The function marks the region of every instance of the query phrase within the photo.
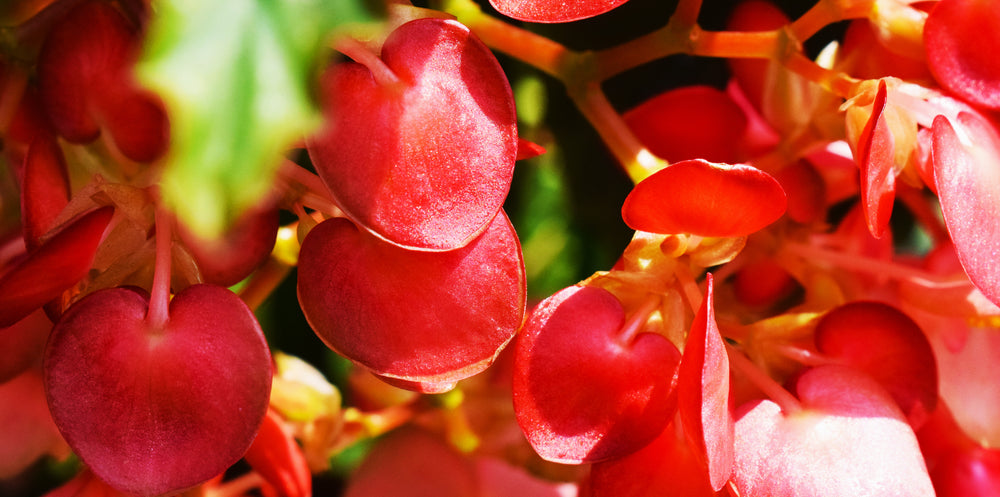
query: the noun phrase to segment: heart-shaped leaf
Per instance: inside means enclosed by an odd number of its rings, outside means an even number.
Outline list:
[[[894,398],[912,425],[916,427],[924,422],[937,405],[938,393],[938,381],[935,360],[930,344],[920,327],[910,318],[895,308],[883,303],[858,301],[850,303],[831,310],[817,323],[814,336],[817,348],[821,353],[841,360],[855,368],[868,374],[887,390]]]
[[[1000,252],[1000,226],[995,217],[1000,210],[1000,195],[996,194],[1000,186],[1000,139],[995,128],[984,118],[965,112],[960,112],[955,123],[942,116],[935,117],[933,124],[933,150],[934,176],[944,220],[955,246],[960,261],[971,281],[995,304],[1000,305],[1000,273],[995,260]],[[955,127],[960,127],[964,138],[960,138]]]
[[[397,85],[385,83],[373,75],[372,69],[353,62],[332,67],[324,76],[322,89],[330,122],[326,130],[309,141],[308,148],[311,159],[340,207],[358,224],[393,243],[418,249],[447,250],[465,245],[485,229],[501,207],[509,189],[518,146],[514,100],[503,71],[489,49],[463,25],[451,20],[429,18],[411,21],[392,32],[381,49],[381,63],[401,82]]]
[[[305,316],[320,338],[332,349],[381,376],[395,378],[405,385],[450,383],[480,372],[492,363],[500,349],[508,343],[521,324],[526,296],[524,269],[517,237],[506,215],[498,215],[482,235],[461,249],[447,252],[411,251],[386,242],[342,218],[331,219],[317,225],[303,241],[299,258],[298,295]]]
[[[643,332],[627,343],[621,335],[625,324],[624,310],[616,297],[599,287],[573,286],[558,292],[541,303],[532,313],[516,343],[513,388],[514,407],[518,422],[536,452],[547,460],[566,463],[592,462],[625,456],[648,444],[661,432],[675,412],[674,374],[680,359],[678,349],[662,335]]]
[[[711,163],[703,160],[688,160],[673,164],[655,173],[639,183],[627,197],[622,208],[622,215],[627,225],[635,230],[666,234],[691,234],[710,237],[735,237],[748,235],[761,229],[781,217],[786,208],[786,196],[779,183],[770,175],[749,165],[732,165]]]
[[[738,409],[735,427],[736,449],[733,479],[741,495],[747,497],[849,496],[880,497],[890,495],[904,497],[931,497],[935,495],[915,435],[889,394],[866,375],[843,366],[828,365],[809,370],[798,379],[797,390],[805,410],[793,413],[783,413],[778,405],[769,400],[755,401]]]
[[[518,20],[541,23],[564,23],[593,17],[609,11],[627,2],[626,0],[490,0],[491,5],[499,12],[504,15]]]
[[[1000,10],[989,0],[943,0],[934,5],[924,25],[924,41],[928,64],[936,79],[948,90],[975,104],[1000,110],[1000,62],[990,48],[1000,46]]]
[[[706,291],[702,305],[696,315],[687,339],[678,374],[678,408],[685,432],[697,456],[707,467],[712,488],[719,491],[730,478],[733,462],[733,422],[731,401],[729,360],[724,343],[715,320],[712,276],[709,272],[706,283]]]
[[[54,420],[71,447],[100,478],[121,491],[144,496],[158,495],[183,490],[220,474],[243,456],[250,446],[267,409],[271,380],[271,356],[258,323],[246,305],[231,291],[211,285],[194,285],[177,294],[170,303],[168,323],[160,330],[147,325],[148,297],[139,290],[120,288],[100,290],[79,301],[66,312],[51,333],[44,364],[49,406]]]

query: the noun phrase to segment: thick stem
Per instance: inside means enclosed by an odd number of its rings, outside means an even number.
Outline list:
[[[171,276],[172,240],[172,217],[163,207],[157,206],[155,214],[155,230],[156,244],[155,267],[151,292],[149,309],[146,318],[146,325],[153,329],[163,329],[169,318],[168,314]]]
[[[628,127],[621,116],[612,106],[597,83],[591,83],[581,87],[569,87],[569,95],[580,110],[597,131],[630,178],[636,184],[650,175],[666,166],[665,162],[657,158],[644,147]]]
[[[564,46],[545,37],[517,27],[495,17],[485,14],[477,4],[471,0],[445,0],[440,7],[445,11],[456,16],[457,20],[471,29],[487,45],[493,49],[511,56],[563,81],[567,81],[566,72],[574,72],[567,67],[573,65],[577,54]]]
[[[292,267],[276,257],[272,256],[257,270],[253,274],[240,291],[239,296],[247,305],[252,310],[256,310],[276,289],[290,272]]]

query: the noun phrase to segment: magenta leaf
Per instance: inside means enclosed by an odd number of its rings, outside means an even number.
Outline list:
[[[535,451],[545,459],[565,463],[592,462],[626,456],[651,442],[672,418],[676,408],[673,376],[680,358],[677,348],[662,335],[642,333],[626,344],[621,336],[626,314],[617,298],[599,287],[573,286],[558,292],[537,306],[516,342],[513,387],[514,407],[518,422]]]
[[[390,242],[417,249],[450,250],[467,244],[486,228],[499,211],[510,186],[513,168],[519,150],[513,96],[500,65],[487,47],[464,26],[451,20],[425,18],[409,22],[392,32],[381,50],[382,71],[391,71],[400,81],[396,86],[380,81],[369,68],[354,62],[331,67],[323,79],[322,92],[326,99],[330,122],[327,129],[308,142],[309,155],[339,206],[356,223]]]
[[[731,477],[733,461],[733,436],[734,425],[731,402],[729,360],[723,340],[715,320],[712,275],[708,273],[706,292],[702,305],[696,315],[687,339],[678,374],[678,408],[685,432],[696,453],[707,467],[712,489],[720,490]]]
[[[735,427],[736,447],[733,479],[742,497],[854,496],[879,497],[889,495],[904,497],[931,497],[935,495],[915,435],[889,394],[865,374],[843,366],[828,365],[809,370],[798,379],[797,390],[804,409],[794,413],[785,413],[771,400],[754,401],[738,409]]]
[[[305,316],[320,338],[332,349],[381,376],[398,379],[397,385],[425,389],[420,385],[449,384],[480,372],[491,364],[500,350],[511,340],[521,323],[526,299],[525,277],[519,242],[505,213],[497,216],[482,235],[461,249],[447,252],[410,251],[377,238],[342,218],[330,219],[316,226],[303,241],[298,268],[298,296]]]
[[[593,17],[609,11],[627,2],[626,0],[490,0],[491,5],[499,12],[504,15],[518,20],[541,23],[564,23]]]
[[[981,0],[943,0],[934,5],[924,25],[924,41],[928,64],[936,79],[948,90],[977,105],[1000,110],[1000,62],[991,48],[1000,46],[1000,11],[993,2]]]
[[[0,327],[10,326],[63,293],[87,275],[98,247],[111,220],[114,210],[110,207],[102,207],[82,216],[60,231],[35,251],[0,276]]]
[[[891,215],[895,193],[895,153],[893,136],[884,115],[887,93],[885,81],[880,79],[877,93],[873,103],[872,113],[861,134],[858,145],[858,163],[861,170],[861,200],[869,231],[877,238],[881,238],[885,231]]]
[[[100,478],[121,491],[148,497],[186,489],[220,474],[242,457],[253,441],[268,406],[272,368],[269,350],[257,321],[244,303],[232,292],[213,285],[194,285],[177,294],[170,303],[168,323],[162,329],[147,325],[148,295],[129,287],[100,290],[79,301],[66,312],[51,333],[44,364],[46,386],[51,414],[69,445]]]
[[[787,202],[785,194],[779,183],[770,175],[749,165],[716,164],[701,160],[688,160],[673,164],[655,173],[639,183],[627,197],[622,208],[622,215],[627,225],[636,230],[666,234],[690,234],[712,237],[735,237],[748,235],[761,229],[780,218],[785,211]]]
[[[995,217],[1000,210],[1000,195],[996,194],[1000,186],[1000,139],[994,126],[984,118],[965,112],[960,112],[955,123],[942,116],[935,117],[933,124],[933,152],[934,176],[943,216],[960,261],[973,284],[993,303],[1000,305],[1000,272],[996,263],[1000,248],[1000,226]],[[961,138],[956,128],[963,134]]]

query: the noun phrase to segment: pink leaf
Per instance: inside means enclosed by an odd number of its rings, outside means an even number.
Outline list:
[[[703,303],[696,315],[685,346],[678,375],[678,395],[679,413],[687,436],[699,457],[707,466],[712,489],[719,490],[729,479],[732,471],[734,443],[733,436],[734,425],[731,406],[729,361],[724,343],[715,320],[712,277],[710,272],[707,277],[707,287]]]
[[[861,497],[931,497],[935,495],[915,435],[888,393],[866,375],[843,366],[830,365],[808,370],[797,382],[798,393],[805,410],[793,413],[783,413],[778,405],[769,400],[755,401],[737,410],[736,432],[736,453],[733,478],[742,497],[856,496]]]
[[[1000,140],[994,127],[985,119],[966,112],[960,112],[956,124],[941,116],[935,117],[933,124],[933,149],[934,175],[945,223],[953,241],[960,261],[971,281],[995,304],[1000,305],[1000,272],[996,263],[1000,248],[1000,224],[995,220],[1000,208],[1000,154]],[[956,127],[960,127],[963,137],[959,136]]]

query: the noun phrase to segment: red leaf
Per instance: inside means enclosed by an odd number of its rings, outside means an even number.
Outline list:
[[[897,402],[911,424],[915,427],[923,423],[936,407],[938,396],[938,380],[935,359],[930,344],[919,326],[910,318],[895,308],[879,302],[863,302],[859,301],[840,306],[827,313],[816,326],[815,337],[817,349],[823,354],[840,359],[855,368],[868,374],[887,390]]]
[[[518,422],[535,451],[546,460],[575,464],[622,457],[639,449],[653,440],[673,416],[676,408],[673,379],[680,352],[664,336],[643,332],[628,343],[623,343],[620,335],[625,324],[624,310],[615,296],[599,287],[572,286],[558,292],[538,305],[516,341],[513,387],[514,407]]]
[[[10,326],[58,296],[81,280],[90,269],[93,259],[114,211],[111,207],[103,207],[84,215],[50,239],[36,251],[29,255],[18,264],[0,276],[0,327]]]
[[[891,215],[895,193],[894,140],[883,113],[886,104],[887,90],[885,80],[880,80],[871,115],[860,136],[858,147],[858,163],[861,170],[862,183],[861,194],[863,207],[869,231],[877,238],[881,238],[885,231]]]
[[[710,482],[701,456],[694,451],[685,438],[679,419],[675,420],[650,444],[638,451],[623,458],[594,464],[586,484],[590,493],[581,493],[595,497],[658,497],[667,496],[690,497],[713,497],[717,495]]]
[[[678,395],[679,413],[688,439],[708,468],[709,478],[713,489],[720,490],[729,479],[732,471],[734,443],[733,438],[734,423],[732,415],[729,362],[724,343],[715,320],[714,312],[712,275],[708,273],[706,293],[701,307],[696,315],[687,339],[678,375]]]
[[[244,457],[248,464],[257,472],[284,497],[310,497],[312,493],[312,484],[311,473],[302,450],[284,427],[284,421],[275,411],[269,408],[254,440]]]
[[[955,124],[942,116],[935,117],[933,124],[933,149],[934,175],[944,220],[955,246],[960,261],[971,281],[995,304],[1000,305],[1000,272],[996,263],[1000,248],[1000,224],[995,220],[1000,208],[1000,154],[1000,140],[994,127],[986,119],[961,111]],[[955,130],[956,125],[963,132],[964,140]]]
[[[636,230],[667,234],[685,233],[710,237],[735,237],[748,235],[761,229],[780,218],[785,211],[787,201],[784,191],[776,180],[766,173],[748,165],[713,164],[703,160],[687,160],[664,168],[639,183],[627,197],[622,208],[622,215],[627,225]]]
[[[992,48],[1000,46],[1000,10],[991,0],[942,0],[933,7],[924,25],[924,41],[928,64],[936,79],[948,90],[977,105],[1000,110],[1000,61]]]
[[[628,0],[573,0],[569,1],[561,0],[490,0],[491,5],[499,12],[504,15],[518,20],[541,23],[564,23],[593,17],[609,11],[625,3]]]
[[[31,252],[39,246],[41,237],[53,227],[53,223],[63,209],[68,204],[70,195],[69,179],[63,154],[54,137],[45,136],[34,139],[27,151],[24,163],[21,204],[25,244]]]
[[[465,245],[485,230],[500,209],[509,189],[518,148],[514,99],[503,71],[490,50],[466,27],[452,20],[426,18],[408,22],[391,33],[381,49],[382,69],[393,73],[402,82],[394,88],[381,85],[369,68],[353,62],[332,67],[321,82],[331,122],[327,130],[311,139],[307,145],[312,161],[338,204],[353,221],[382,238],[405,247],[424,250],[449,250]]]
[[[526,298],[525,276],[518,238],[505,214],[500,213],[481,236],[461,249],[445,252],[410,251],[375,237],[342,218],[331,219],[317,225],[303,241],[298,268],[298,296],[305,316],[319,337],[332,349],[381,376],[403,380],[396,384],[415,386],[422,390],[429,384],[449,384],[482,371],[494,361],[499,350],[509,342],[522,322]]]
[[[169,304],[169,319],[163,328],[147,325],[148,296],[133,288],[104,289],[86,296],[68,309],[52,332],[43,364],[51,416],[73,450],[103,480],[121,491],[145,496],[167,494],[188,488],[218,475],[240,459],[252,443],[266,411],[271,387],[271,356],[259,325],[248,307],[230,290],[210,285],[192,285],[175,296]]]
[[[702,159],[714,162],[732,163],[741,160],[743,140],[747,130],[747,119],[740,107],[722,91],[710,86],[697,85],[674,89],[659,95],[626,112],[623,117],[636,136],[652,153],[670,162],[694,159]]]

